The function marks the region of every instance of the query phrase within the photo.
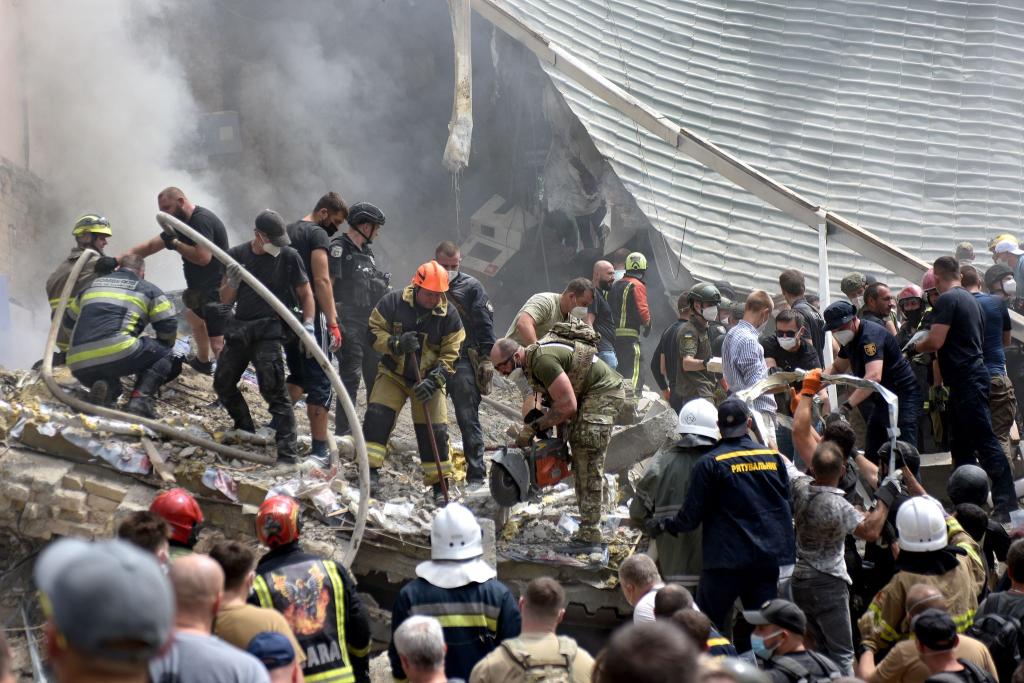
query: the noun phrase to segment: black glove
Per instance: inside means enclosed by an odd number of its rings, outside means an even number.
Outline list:
[[[397,356],[402,356],[420,349],[420,345],[417,332],[408,331],[400,335],[392,335],[389,339],[388,346],[392,353]]]
[[[893,508],[896,498],[902,494],[898,483],[894,480],[890,479],[875,491],[875,499],[880,502],[884,503],[890,510]]]
[[[101,256],[96,260],[95,271],[96,275],[104,275],[109,273],[116,269],[119,265],[117,260],[115,257],[107,256]]]
[[[659,518],[653,517],[644,521],[644,530],[653,540],[665,532],[664,522],[666,521],[666,518]]]
[[[413,387],[413,391],[415,398],[423,404],[428,401],[445,385],[444,376],[440,368],[436,368]]]
[[[176,234],[163,231],[160,234],[160,238],[162,239],[165,248],[169,250],[175,250],[174,243],[178,240]]]

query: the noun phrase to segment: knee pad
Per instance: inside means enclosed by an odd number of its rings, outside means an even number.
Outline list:
[[[363,428],[365,440],[386,444],[394,425],[397,416],[397,412],[379,403],[369,403],[364,417]]]

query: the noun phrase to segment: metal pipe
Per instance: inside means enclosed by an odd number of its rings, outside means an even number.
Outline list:
[[[522,420],[521,411],[498,401],[495,399],[488,396],[481,395],[481,401],[490,407],[496,410],[506,416],[518,422]]]

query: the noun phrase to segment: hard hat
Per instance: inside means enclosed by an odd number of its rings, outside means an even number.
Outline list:
[[[944,512],[939,502],[930,497],[916,496],[903,503],[898,510],[896,523],[901,551],[924,552],[940,550],[946,547],[948,543]]]
[[[987,503],[990,491],[988,477],[985,471],[977,465],[968,464],[961,466],[954,470],[947,482],[947,493],[954,506],[969,502],[983,508]]]
[[[697,301],[705,305],[718,306],[722,300],[721,294],[716,286],[710,283],[699,283],[692,288],[688,293],[687,300],[690,305]]]
[[[634,271],[645,271],[647,268],[647,261],[645,256],[639,252],[632,252],[626,257],[625,264],[625,269],[627,272]]]
[[[300,505],[293,498],[283,495],[276,495],[268,498],[260,505],[256,519],[256,531],[260,542],[272,549],[297,541],[300,534]]]
[[[925,273],[922,279],[921,288],[924,292],[934,289],[936,289],[936,279],[933,268],[929,268]]]
[[[436,560],[466,560],[480,557],[483,553],[481,527],[472,512],[461,504],[452,503],[440,510],[433,519],[431,529],[431,559]]]
[[[433,260],[421,265],[417,270],[411,281],[413,285],[433,292],[440,293],[448,291],[449,287],[449,280],[447,270],[436,261]]]
[[[918,472],[920,465],[920,454],[916,447],[906,441],[899,440],[895,441],[896,467],[906,466],[913,472]],[[893,451],[893,445],[892,441],[886,441],[879,449],[877,453],[880,473],[888,474],[888,467]]]
[[[107,218],[97,214],[87,214],[78,218],[73,228],[73,236],[79,236],[87,234],[97,234],[101,235],[112,236],[112,232],[109,221]]]
[[[841,281],[841,290],[843,293],[848,295],[852,292],[864,287],[868,284],[864,275],[858,272],[850,272],[843,277]]]
[[[897,298],[898,302],[901,302],[907,299],[914,298],[923,299],[923,291],[917,285],[909,284],[900,291]]]
[[[997,244],[1004,241],[1008,241],[1018,243],[1017,238],[1011,234],[1007,233],[1001,233],[992,238],[988,243],[988,251],[993,252]]]
[[[171,528],[172,532],[171,539],[180,543],[187,544],[193,542],[193,533],[196,525],[202,523],[204,519],[201,509],[191,494],[183,488],[173,488],[157,495],[150,506],[150,511],[165,520]]]
[[[986,270],[984,278],[987,288],[991,291],[996,284],[1001,282],[1005,277],[1013,275],[1013,271],[1005,263],[997,263]]]
[[[708,437],[716,441],[721,438],[717,423],[718,419],[718,410],[710,400],[702,398],[698,398],[687,402],[680,411],[678,418],[678,434],[693,434]]]
[[[384,225],[386,220],[385,216],[381,210],[373,204],[366,202],[358,202],[350,207],[347,220],[351,226],[355,227],[364,223],[370,223],[379,226]]]

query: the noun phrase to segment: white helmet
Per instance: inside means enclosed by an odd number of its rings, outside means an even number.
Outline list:
[[[900,549],[914,552],[923,552],[939,550],[948,545],[947,529],[944,512],[939,502],[933,498],[918,496],[903,503],[898,511],[896,520]]]
[[[720,439],[720,432],[717,424],[718,412],[713,403],[705,398],[692,399],[681,408],[678,418],[678,434],[691,434],[703,436],[716,440]]]
[[[452,503],[440,510],[433,519],[431,531],[431,558],[435,560],[465,560],[481,556],[483,552],[481,527],[472,512],[462,504]]]

